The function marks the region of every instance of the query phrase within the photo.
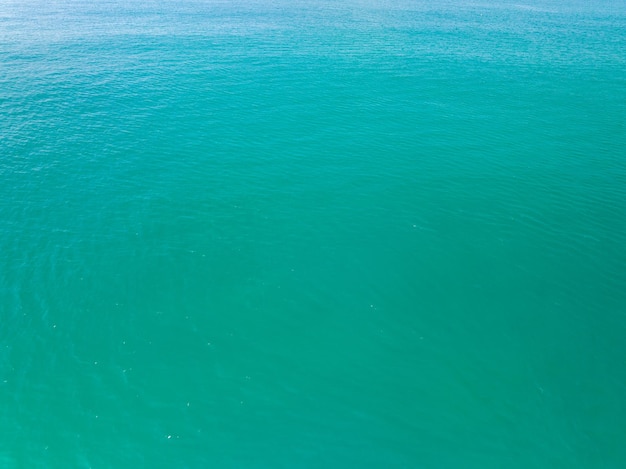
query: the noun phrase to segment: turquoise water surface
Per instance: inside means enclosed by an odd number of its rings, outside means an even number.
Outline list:
[[[626,463],[626,6],[622,1],[324,0],[163,1],[3,0],[0,9],[0,468],[350,468],[624,468]]]

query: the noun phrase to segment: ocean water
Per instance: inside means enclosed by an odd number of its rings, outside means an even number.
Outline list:
[[[49,0],[2,0],[0,7],[0,468],[347,468],[626,468],[626,5],[623,1],[473,0],[242,0],[123,1]]]

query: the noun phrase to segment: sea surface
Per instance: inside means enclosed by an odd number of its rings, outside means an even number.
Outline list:
[[[1,0],[0,5],[0,468],[626,468],[626,2],[618,0],[292,0]]]

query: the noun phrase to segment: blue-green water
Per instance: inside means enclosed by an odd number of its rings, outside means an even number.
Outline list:
[[[0,12],[0,468],[162,468],[395,467],[420,468],[622,468],[626,466],[626,8],[623,2],[337,0],[153,1],[2,1]]]

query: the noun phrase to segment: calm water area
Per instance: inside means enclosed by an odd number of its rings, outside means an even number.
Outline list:
[[[0,5],[0,468],[626,468],[626,5],[625,1],[471,0],[190,0],[172,1],[1,0]]]

